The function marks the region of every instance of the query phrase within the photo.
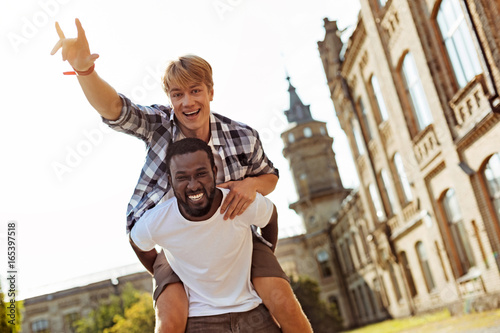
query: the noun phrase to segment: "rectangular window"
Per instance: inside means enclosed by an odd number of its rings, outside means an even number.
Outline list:
[[[383,222],[386,218],[386,216],[381,203],[380,197],[377,189],[376,187],[373,183],[369,185],[369,191],[375,211],[378,221]]]
[[[411,297],[415,297],[417,294],[417,290],[414,282],[413,275],[411,271],[407,257],[406,252],[400,252],[399,256],[404,275],[410,292]]]
[[[399,302],[402,298],[402,294],[399,285],[392,263],[389,263],[389,271],[391,280],[396,298]]]
[[[317,260],[319,267],[320,273],[323,278],[329,277],[332,275],[332,271],[330,267],[329,260],[329,255],[325,250],[321,251],[317,254]]]
[[[392,189],[392,183],[389,178],[389,176],[385,169],[381,169],[380,176],[382,183],[383,192],[386,203],[387,208],[387,212],[390,216],[391,215],[393,214],[396,206],[396,199],[394,193]]]
[[[403,163],[401,156],[398,152],[394,156],[393,160],[394,166],[396,169],[398,175],[400,187],[401,188],[404,200],[403,203],[407,203],[413,200],[413,197],[409,181],[408,180]]]
[[[38,320],[32,323],[31,327],[33,333],[50,333],[49,325],[49,321],[45,319],[40,319],[42,320]]]
[[[379,109],[379,113],[381,118],[381,122],[386,121],[388,118],[388,111],[384,100],[379,82],[376,76],[372,75],[371,79],[371,83],[374,95]]]
[[[362,125],[363,131],[365,138],[366,142],[369,142],[372,138],[371,128],[370,127],[368,118],[367,111],[362,100],[360,99],[359,98],[358,106],[361,113]]]
[[[357,122],[352,119],[351,120],[351,127],[352,129],[358,155],[363,155],[365,152],[364,148],[364,144]]]

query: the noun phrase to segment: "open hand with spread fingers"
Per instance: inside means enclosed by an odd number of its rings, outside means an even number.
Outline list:
[[[77,38],[66,38],[57,21],[55,26],[60,39],[59,40],[51,51],[51,55],[54,55],[60,49],[62,49],[62,57],[64,61],[68,61],[73,68],[77,71],[85,72],[93,66],[95,61],[100,56],[97,54],[91,54],[90,51],[88,42],[83,28],[79,19],[75,19],[78,33],[77,34]]]

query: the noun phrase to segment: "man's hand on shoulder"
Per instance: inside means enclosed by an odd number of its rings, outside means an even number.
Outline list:
[[[231,190],[230,191],[221,206],[221,214],[225,213],[224,218],[226,221],[228,218],[233,219],[238,215],[241,215],[255,199],[257,191],[257,183],[255,177],[249,177],[239,181],[231,181],[217,185],[219,187]]]

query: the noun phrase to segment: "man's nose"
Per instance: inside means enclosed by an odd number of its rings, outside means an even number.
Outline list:
[[[192,96],[189,94],[184,94],[182,101],[183,106],[188,106],[192,104],[193,102]]]
[[[189,181],[187,186],[189,190],[194,190],[198,189],[200,184],[199,183],[194,177],[191,177]]]

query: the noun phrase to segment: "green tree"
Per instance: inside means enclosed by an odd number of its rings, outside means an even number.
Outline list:
[[[118,315],[114,317],[115,325],[108,329],[104,330],[104,333],[134,333],[153,332],[155,325],[155,313],[153,307],[151,296],[147,293],[144,293],[139,296],[139,300],[125,310],[124,316]]]
[[[13,307],[10,302],[11,296],[9,294],[9,301],[5,302],[5,294],[3,293],[1,283],[0,286],[0,333],[16,333],[21,331],[21,312],[23,305],[23,301],[15,301],[15,310],[13,310]]]
[[[297,298],[301,304],[304,312],[310,321],[313,329],[315,333],[329,333],[341,331],[342,325],[341,327],[342,320],[334,304],[328,305],[319,298],[320,290],[317,282],[305,277],[299,277],[297,280],[292,278],[291,283],[292,288]]]
[[[77,333],[99,333],[103,332],[107,329],[113,327],[115,324],[114,317],[123,317],[127,309],[135,305],[140,299],[140,293],[128,282],[123,289],[121,295],[111,295],[105,304],[100,305],[91,311],[89,315],[76,321],[73,326],[74,326]],[[154,322],[154,312],[153,314],[153,324]]]

